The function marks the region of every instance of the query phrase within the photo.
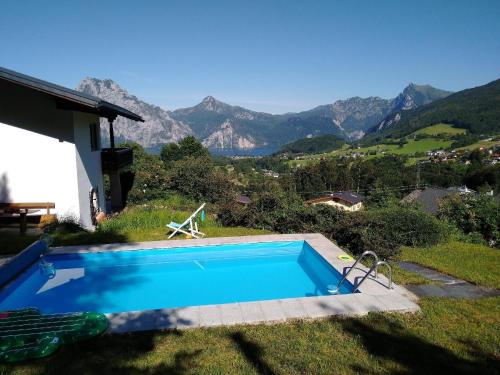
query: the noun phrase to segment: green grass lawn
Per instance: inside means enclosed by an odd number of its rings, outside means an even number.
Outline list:
[[[186,373],[201,374],[391,374],[497,374],[499,366],[500,310],[500,298],[484,298],[472,301],[456,299],[425,298],[421,302],[422,312],[415,314],[372,314],[359,318],[304,321],[267,325],[223,327],[177,331],[149,332],[120,335],[107,335],[91,341],[65,346],[52,357],[15,366],[0,365],[0,374],[182,374]]]
[[[147,206],[136,205],[129,208],[105,221],[93,232],[80,231],[75,233],[56,232],[53,234],[54,240],[53,246],[63,246],[123,242],[133,242],[163,240],[167,239],[169,232],[165,225],[171,221],[182,223],[197,208],[197,204],[173,196],[170,200],[150,202]],[[267,234],[271,231],[241,227],[224,227],[217,223],[215,216],[208,206],[205,222],[199,221],[199,229],[209,237],[223,237]],[[10,255],[18,252],[40,237],[35,235],[27,235],[21,236],[16,233],[12,234],[1,233],[0,255]],[[178,235],[172,239],[185,239],[186,235]]]
[[[415,140],[411,139],[401,148],[395,148],[390,152],[397,155],[409,155],[413,154],[417,152],[425,152],[433,150],[441,149],[445,149],[451,146],[452,142],[451,140],[431,138],[425,138],[427,139]]]
[[[490,140],[492,141],[481,140],[473,144],[459,148],[457,148],[457,150],[470,151],[481,148],[482,147],[486,148],[490,148],[497,145],[500,145],[499,141]]]
[[[485,246],[458,242],[451,242],[446,244],[442,244],[428,248],[403,248],[401,259],[414,262],[463,279],[477,284],[500,289],[500,250],[491,248]]]
[[[414,134],[424,134],[433,136],[440,135],[457,135],[464,134],[466,133],[466,129],[456,128],[449,124],[440,123],[424,128],[420,129],[413,133]]]

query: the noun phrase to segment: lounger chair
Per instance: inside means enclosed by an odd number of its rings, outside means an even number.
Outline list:
[[[195,211],[194,211],[192,215],[181,224],[175,222],[171,222],[165,226],[173,230],[173,233],[168,237],[169,239],[179,232],[184,234],[193,236],[195,238],[199,238],[206,235],[198,230],[198,225],[196,219],[197,215],[204,209],[205,203],[204,203]]]

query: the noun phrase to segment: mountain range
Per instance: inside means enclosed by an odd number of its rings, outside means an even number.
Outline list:
[[[128,109],[142,116],[146,123],[139,123],[120,117],[114,123],[115,138],[119,141],[131,141],[136,142],[149,149],[157,149],[166,143],[177,141],[188,135],[195,135],[207,148],[226,149],[251,149],[265,147],[277,147],[298,139],[331,134],[347,140],[360,139],[369,129],[383,128],[390,121],[400,117],[403,112],[415,109],[439,99],[447,97],[451,92],[438,89],[428,85],[409,84],[396,98],[386,99],[378,97],[354,97],[319,106],[307,111],[277,115],[249,110],[242,107],[229,105],[209,96],[205,97],[200,103],[192,107],[169,111],[148,103],[129,93],[115,82],[109,79],[103,80],[87,77],[78,85],[77,90],[99,97],[105,100]],[[102,131],[107,137],[108,126],[104,124]]]
[[[467,129],[469,133],[480,135],[492,135],[500,133],[500,78],[487,84],[453,93],[440,100],[433,101],[424,105],[419,105],[406,111],[394,112],[368,131],[368,139],[379,137],[386,137],[399,138],[407,135],[419,129],[438,123],[444,123],[451,124],[457,127]]]

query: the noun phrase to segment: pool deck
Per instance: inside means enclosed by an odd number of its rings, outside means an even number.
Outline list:
[[[297,319],[324,318],[334,316],[356,316],[374,312],[416,312],[420,307],[415,303],[416,297],[403,287],[394,284],[392,289],[387,289],[388,279],[379,273],[378,278],[369,277],[359,289],[360,293],[325,296],[294,298],[249,302],[196,306],[106,314],[110,321],[109,333],[118,333],[162,329],[180,329],[226,325],[268,323]],[[265,235],[253,236],[211,238],[192,240],[175,240],[133,243],[59,247],[51,249],[51,254],[59,254],[170,248],[245,243],[304,240],[318,252],[324,259],[341,273],[347,272],[354,261],[341,261],[337,256],[347,254],[321,234],[306,234]],[[367,268],[361,265],[349,274],[348,280],[353,284],[366,274]]]

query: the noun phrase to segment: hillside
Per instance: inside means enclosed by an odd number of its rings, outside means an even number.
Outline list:
[[[285,145],[278,151],[278,154],[290,153],[291,154],[301,154],[299,153],[310,154],[330,152],[341,148],[345,143],[345,141],[333,135],[326,135],[311,138],[307,138],[301,139]]]
[[[419,129],[438,123],[443,123],[452,124],[456,127],[466,129],[473,134],[492,134],[500,132],[500,79],[482,86],[457,92],[445,98],[402,113],[392,122],[382,122],[368,132],[371,134],[376,134],[385,137],[399,138],[407,135]]]

